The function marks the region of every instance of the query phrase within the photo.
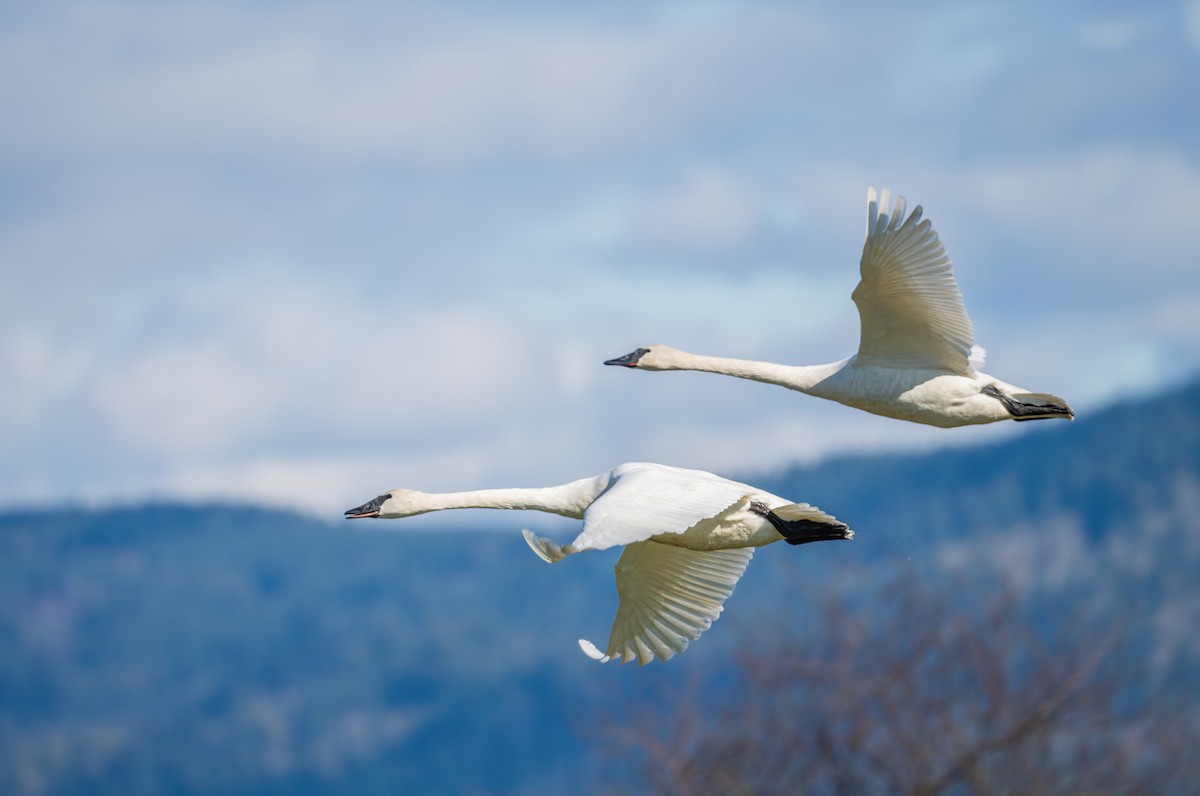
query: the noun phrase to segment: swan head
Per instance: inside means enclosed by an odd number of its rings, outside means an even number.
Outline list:
[[[604,365],[621,366],[649,370],[661,370],[676,369],[675,355],[679,352],[675,349],[659,344],[653,344],[647,347],[639,348],[626,355],[605,361]]]
[[[395,489],[384,493],[362,505],[346,511],[344,515],[346,519],[373,518],[403,518],[425,513],[431,510],[428,506],[425,493],[404,489]]]

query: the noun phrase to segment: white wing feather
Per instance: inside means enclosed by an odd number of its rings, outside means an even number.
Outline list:
[[[682,652],[717,619],[753,554],[753,547],[708,551],[696,551],[651,541],[628,544],[615,568],[619,604],[606,652],[601,654],[592,642],[580,640],[580,646],[588,656],[598,661],[619,660],[625,662],[636,660],[643,665],[656,658],[665,661]]]
[[[868,190],[868,228],[860,265],[861,279],[852,296],[860,311],[861,337],[857,360],[861,364],[899,368],[938,368],[969,376],[974,332],[960,292],[953,277],[951,261],[929,220],[921,221],[922,209],[920,205],[905,219],[905,198],[897,197],[894,209],[889,207],[890,195],[886,188],[877,200],[874,188]]]

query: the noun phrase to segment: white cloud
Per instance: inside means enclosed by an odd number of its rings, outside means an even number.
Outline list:
[[[1194,197],[1200,193],[1200,172],[1184,158],[1169,152],[1106,149],[1081,153],[1051,161],[1014,163],[980,168],[959,180],[961,197],[1003,223],[1015,225],[1032,238],[1075,249],[1076,257],[1060,260],[1059,265],[1091,280],[1111,278],[1133,285],[1150,274],[1192,277],[1196,271],[1186,255],[1193,237],[1195,214]],[[1131,265],[1128,270],[1095,267],[1095,262],[1120,258]]]
[[[498,152],[571,157],[667,137],[730,101],[722,95],[742,80],[772,78],[751,64],[756,49],[803,45],[814,52],[822,46],[816,31],[783,35],[772,11],[750,15],[738,24],[739,36],[728,36],[728,23],[678,24],[666,18],[623,27],[477,18],[468,22],[460,13],[388,9],[354,19],[318,6],[298,8],[285,15],[233,6],[148,13],[115,3],[102,15],[79,3],[55,18],[53,28],[39,21],[6,36],[0,92],[12,112],[3,138],[10,148],[27,152],[105,150],[147,155],[183,149],[199,153],[262,151],[349,162],[382,158],[461,165]]]
[[[0,413],[12,426],[24,427],[35,426],[46,421],[46,411],[49,404],[80,387],[87,374],[89,354],[84,343],[59,345],[46,330],[18,326],[10,329],[0,345],[0,379],[11,387],[0,392]]]
[[[98,407],[125,445],[186,456],[242,449],[287,438],[289,426],[322,424],[345,433],[363,435],[368,429],[430,426],[452,417],[469,427],[498,419],[515,405],[526,381],[537,382],[535,364],[512,353],[532,349],[526,331],[502,316],[482,309],[444,305],[435,310],[406,306],[405,295],[384,290],[363,299],[336,286],[250,270],[226,278],[210,277],[179,285],[165,285],[145,303],[151,315],[95,330],[91,343],[52,342],[49,334],[32,330],[10,344],[7,368],[23,388],[10,422],[48,422],[35,408],[59,397]]]
[[[1154,23],[1131,35],[1086,16],[1047,17],[1049,34],[1031,32],[1018,11],[877,7],[869,14],[723,5],[649,10],[635,4],[598,11],[535,6],[493,15],[478,7],[174,5],[72,3],[8,16],[0,37],[0,160],[14,177],[0,188],[0,384],[0,433],[16,444],[0,456],[0,500],[28,499],[77,485],[91,496],[155,494],[238,496],[337,511],[391,484],[430,489],[556,483],[641,457],[735,473],[848,450],[969,443],[1012,429],[941,431],[896,423],[778,389],[710,376],[629,374],[598,363],[653,341],[709,353],[800,363],[836,360],[854,351],[859,326],[852,301],[868,184],[890,186],[925,206],[947,242],[992,370],[1003,378],[1086,405],[1185,372],[1200,362],[1192,199],[1200,194],[1196,154],[1166,124],[1187,109],[1171,70],[1180,61]],[[1075,69],[1080,32],[1122,56]],[[1136,88],[1143,127],[1122,126],[1114,108]]]
[[[1183,0],[1181,8],[1184,24],[1184,30],[1193,49],[1200,51],[1200,0]]]
[[[198,345],[157,348],[135,355],[127,365],[105,368],[96,385],[96,400],[124,443],[181,455],[202,451],[225,449],[248,436],[270,418],[272,409],[279,405],[284,386],[278,381],[278,374],[259,371],[221,341],[210,340]]]
[[[1145,33],[1146,24],[1144,20],[1136,16],[1123,18],[1101,18],[1085,20],[1079,27],[1077,34],[1084,43],[1090,46],[1107,50],[1121,50],[1133,44],[1137,38]]]
[[[697,247],[728,246],[743,242],[753,233],[760,211],[756,201],[758,192],[734,175],[707,170],[690,173],[682,184],[653,201],[644,213],[643,226],[651,237],[671,243]]]
[[[1200,291],[1191,295],[1165,296],[1149,320],[1153,331],[1156,335],[1163,335],[1176,342],[1192,341],[1200,339]]]

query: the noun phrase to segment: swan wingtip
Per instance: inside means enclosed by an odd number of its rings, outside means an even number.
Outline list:
[[[612,657],[603,653],[590,641],[583,639],[579,639],[578,643],[581,649],[587,656],[593,660],[603,663],[608,662]]]
[[[556,563],[566,556],[567,552],[563,550],[561,546],[548,539],[539,537],[528,529],[522,529],[522,535],[529,546],[537,556],[548,563]]]

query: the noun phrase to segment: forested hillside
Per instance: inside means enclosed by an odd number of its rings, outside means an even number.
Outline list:
[[[680,658],[643,668],[596,664],[579,653],[575,638],[604,639],[615,607],[611,551],[546,566],[520,540],[521,516],[503,514],[486,530],[422,532],[420,519],[386,525],[387,534],[247,507],[158,505],[100,511],[19,513],[0,517],[0,793],[606,793],[628,786],[677,793],[730,777],[760,792],[1020,792],[1000,785],[1021,771],[1045,793],[1091,788],[1079,771],[1159,792],[1184,792],[1199,772],[1183,750],[1196,739],[1200,665],[1200,381],[1166,395],[1117,406],[1071,423],[1035,424],[1005,444],[920,455],[844,459],[751,479],[775,492],[822,505],[856,528],[856,540],[759,550],[720,621]]]

